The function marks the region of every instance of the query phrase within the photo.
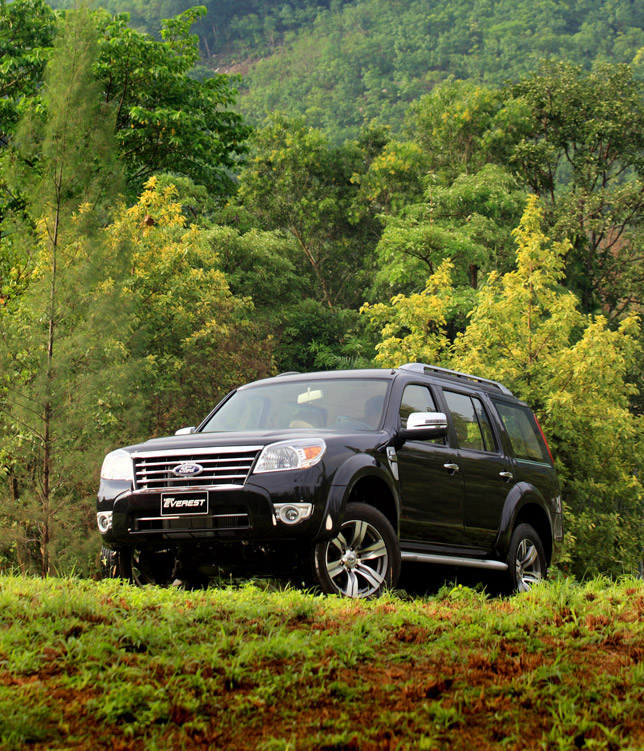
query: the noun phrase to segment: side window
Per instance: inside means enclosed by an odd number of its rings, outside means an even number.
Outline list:
[[[401,426],[406,429],[409,415],[415,412],[437,412],[436,404],[428,387],[417,384],[410,384],[405,387],[403,394],[399,411]],[[446,438],[423,439],[428,443],[432,443],[440,445],[446,445]]]
[[[426,386],[412,384],[405,387],[402,398],[400,408],[400,419],[402,427],[406,428],[409,415],[415,412],[437,412],[436,407],[430,391]]]
[[[452,416],[453,423],[457,434],[459,446],[463,448],[493,452],[495,451],[495,443],[493,433],[488,416],[482,403],[478,398],[444,390],[444,396]]]
[[[495,451],[495,443],[494,436],[488,415],[481,401],[477,398],[472,399],[474,405],[480,428],[483,435],[485,450],[490,451]]]
[[[525,459],[533,461],[549,463],[549,457],[532,413],[528,408],[517,405],[510,405],[504,402],[494,401],[505,428],[509,436],[514,455],[518,459]]]

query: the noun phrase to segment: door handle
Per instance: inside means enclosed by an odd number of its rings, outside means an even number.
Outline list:
[[[446,469],[451,473],[455,474],[460,470],[459,465],[458,465],[454,463],[446,463],[442,466]]]
[[[513,479],[513,475],[512,472],[506,471],[502,471],[498,473],[504,479],[509,481],[509,480]]]

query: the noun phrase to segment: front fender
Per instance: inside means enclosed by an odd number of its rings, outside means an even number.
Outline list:
[[[394,478],[385,455],[355,454],[345,461],[336,472],[328,493],[322,525],[319,534],[319,540],[331,539],[337,535],[339,531],[345,508],[356,485],[362,480],[369,479],[383,482],[387,487],[394,501],[397,519],[400,515],[400,502],[397,482]]]

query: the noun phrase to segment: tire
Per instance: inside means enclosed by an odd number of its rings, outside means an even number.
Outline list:
[[[120,574],[120,554],[116,551],[112,550],[105,546],[101,546],[100,559],[100,574],[102,579],[113,578],[118,578]]]
[[[521,523],[513,530],[506,560],[508,565],[507,578],[507,584],[510,592],[524,592],[529,590],[533,585],[546,578],[547,572],[547,563],[543,545],[538,534],[533,527],[525,523]]]
[[[347,505],[344,517],[338,536],[331,540],[319,543],[315,546],[313,554],[314,573],[321,589],[326,593],[355,598],[377,597],[387,588],[395,586],[400,575],[401,557],[397,537],[390,523],[382,513],[373,507],[362,503],[352,503]]]
[[[173,582],[173,573],[175,562],[175,554],[173,550],[144,550],[135,547],[122,550],[119,555],[119,576],[138,586],[152,585],[167,586]]]

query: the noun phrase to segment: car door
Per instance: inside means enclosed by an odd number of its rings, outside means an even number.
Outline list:
[[[454,428],[458,445],[457,462],[464,485],[464,521],[463,544],[489,550],[496,538],[505,501],[515,482],[513,460],[504,454],[500,437],[495,430],[484,401],[479,395],[452,390],[442,389],[442,395]]]
[[[447,439],[408,440],[397,452],[397,464],[399,476],[401,505],[400,534],[401,542],[407,541],[458,545],[462,539],[464,502],[463,479],[457,468],[458,456],[456,450],[449,446]],[[406,427],[407,419],[412,412],[437,412],[436,403],[428,386],[423,384],[406,384],[400,400],[399,413],[400,427]]]

